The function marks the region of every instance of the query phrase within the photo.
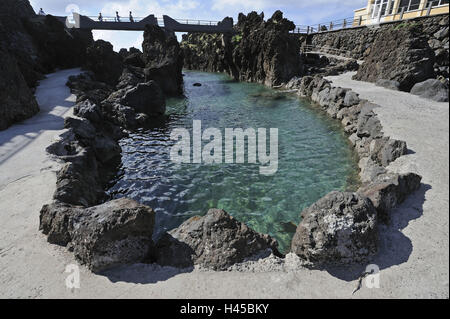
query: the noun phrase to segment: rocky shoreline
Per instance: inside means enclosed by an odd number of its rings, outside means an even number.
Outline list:
[[[49,147],[47,151],[66,163],[58,173],[54,202],[43,207],[40,213],[40,230],[47,235],[48,242],[66,247],[73,252],[78,261],[96,273],[119,265],[139,262],[156,263],[178,267],[202,266],[216,270],[222,270],[262,252],[270,252],[281,257],[275,240],[267,235],[259,234],[220,210],[210,210],[205,216],[192,218],[154,243],[152,239],[155,213],[151,208],[128,199],[108,201],[105,190],[121,159],[121,150],[118,141],[130,131],[139,127],[150,127],[165,121],[165,97],[182,94],[182,75],[183,59],[189,67],[226,72],[237,80],[257,82],[274,88],[288,82],[288,87],[316,103],[331,117],[341,121],[360,159],[362,187],[356,193],[332,192],[302,212],[302,218],[292,242],[291,251],[299,256],[309,266],[318,267],[331,263],[360,263],[368,261],[378,248],[378,222],[389,223],[389,212],[420,186],[421,177],[415,174],[391,174],[386,169],[387,165],[407,152],[406,143],[384,136],[381,125],[373,110],[376,106],[360,99],[352,90],[334,87],[320,76],[307,76],[306,72],[316,72],[304,68],[302,57],[299,53],[300,43],[287,32],[296,27],[278,11],[268,20],[252,11],[248,16],[240,14],[237,28],[239,33],[232,38],[208,36],[213,45],[207,49],[206,60],[198,60],[198,47],[179,45],[173,33],[169,33],[156,26],[148,26],[144,35],[143,52],[136,50],[114,52],[110,44],[103,41],[76,42],[83,53],[79,62],[88,71],[69,80],[68,85],[77,97],[74,113],[77,117],[65,119],[66,131],[58,142]],[[43,22],[52,26],[52,32],[65,35],[63,25],[50,16]],[[357,67],[351,64],[337,67],[330,73],[340,72]],[[24,86],[27,79],[24,67],[17,87]],[[1,49],[0,54],[11,56],[11,48]],[[188,35],[188,41],[204,41],[196,36]],[[59,60],[59,54],[47,60]],[[222,45],[222,50],[216,50],[215,45]],[[63,66],[58,64],[47,69]]]

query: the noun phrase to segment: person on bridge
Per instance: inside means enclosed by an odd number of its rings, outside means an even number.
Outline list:
[[[134,19],[132,15],[132,11],[130,11],[129,16],[130,23],[131,21],[133,24],[134,20]]]
[[[40,8],[40,10],[38,14],[38,15],[43,16],[45,16],[46,15],[42,8]]]
[[[103,18],[102,13],[99,13],[98,21],[103,22]]]
[[[120,19],[119,13],[116,11],[116,22],[121,22]]]

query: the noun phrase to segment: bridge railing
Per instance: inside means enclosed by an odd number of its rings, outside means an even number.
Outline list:
[[[219,21],[206,20],[184,19],[173,19],[176,21],[181,24],[195,25],[199,25],[216,26],[221,22]],[[103,16],[101,23],[102,22],[131,22],[128,16],[120,17],[120,21],[117,21],[117,18],[112,16]],[[138,22],[142,21],[146,17],[133,17],[133,22]],[[164,27],[164,22],[163,18],[157,18],[158,24],[159,26]],[[99,17],[97,16],[89,16],[87,17],[95,21],[100,22]]]
[[[181,24],[194,25],[203,25],[212,26],[216,26],[221,22],[219,21],[200,20],[191,19],[176,19],[174,20]]]
[[[131,22],[128,16],[120,17],[120,21],[117,21],[117,19],[116,17],[108,16],[103,16],[101,21],[98,16],[89,16],[87,17],[95,21],[100,22]],[[146,18],[143,17],[133,17],[133,22],[139,22]]]

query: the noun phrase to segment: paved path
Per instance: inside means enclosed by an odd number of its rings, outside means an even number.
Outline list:
[[[405,140],[411,153],[391,164],[390,169],[397,172],[416,171],[423,177],[423,185],[420,191],[409,199],[402,207],[394,212],[394,221],[390,228],[391,232],[385,241],[386,259],[404,261],[399,265],[384,271],[386,277],[397,290],[393,292],[396,296],[421,297],[449,297],[449,104],[426,100],[408,93],[389,90],[370,83],[351,80],[353,73],[329,77],[335,86],[350,88],[359,93],[361,97],[381,106],[375,110],[379,117],[386,134],[397,139]],[[396,234],[395,229],[399,230]]]

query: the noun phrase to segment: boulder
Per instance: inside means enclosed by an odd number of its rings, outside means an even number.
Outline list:
[[[160,116],[165,114],[166,108],[165,98],[163,93],[158,84],[154,81],[150,81],[148,82],[139,84],[135,87],[127,91],[119,103],[125,106],[132,107],[136,113],[143,113],[150,116]]]
[[[390,219],[390,211],[403,202],[406,198],[420,187],[422,177],[414,173],[400,174],[387,173],[380,175],[369,183],[361,187],[358,192],[369,198],[377,211],[379,220],[385,223],[388,223]]]
[[[105,203],[94,207],[86,208],[55,202],[42,208],[40,215],[40,228],[48,237],[49,242],[62,245],[67,245],[72,250],[79,261],[96,273],[106,269],[125,264],[141,262],[145,259],[151,246],[155,215],[154,210],[129,199],[123,198]]]
[[[102,40],[97,40],[91,45],[87,48],[85,68],[93,72],[97,81],[105,82],[110,85],[115,85],[122,74],[123,68],[123,60],[120,54],[116,52],[114,52],[113,47],[110,43]]]
[[[433,100],[439,102],[449,102],[449,89],[448,84],[444,83],[437,79],[428,79],[428,80],[415,84],[411,90],[411,94],[417,95],[424,98]]]
[[[154,253],[154,256],[158,264],[184,268],[195,265],[199,265],[216,270],[224,270],[236,263],[242,262],[245,258],[250,257],[267,250],[271,249],[275,254],[279,254],[277,250],[277,242],[269,236],[260,234],[251,229],[244,224],[239,222],[223,210],[211,209],[204,217],[194,217],[186,221],[179,227],[166,234],[157,242]]]
[[[143,52],[143,57],[145,64],[145,71],[146,81],[154,80],[157,83],[165,94],[171,96],[181,95],[183,92],[183,79],[182,75],[183,61],[183,56],[177,39],[174,33],[165,30],[157,26],[147,25],[144,33]]]
[[[383,136],[382,131],[382,126],[377,116],[372,110],[377,106],[368,102],[365,102],[362,108],[358,118],[357,125],[357,134],[360,138],[364,137],[369,138],[380,138]]]
[[[373,140],[370,145],[370,152],[372,156],[372,159],[384,167],[387,167],[390,163],[394,161],[398,158],[402,156],[407,154],[407,146],[405,141],[395,140],[388,137],[383,137],[385,138],[380,138]]]
[[[102,118],[101,110],[99,106],[88,99],[85,100],[78,103],[74,106],[74,115],[76,115],[82,118],[84,118],[94,123],[100,122]]]
[[[346,193],[334,191],[327,195],[301,213],[301,221],[292,240],[291,251],[309,262],[314,266],[324,266],[328,264],[365,262],[372,254],[376,253],[378,236],[377,212],[369,199],[356,193]]]
[[[344,105],[347,107],[353,106],[359,103],[360,102],[359,95],[353,91],[351,90],[350,90],[346,92],[344,100]]]

